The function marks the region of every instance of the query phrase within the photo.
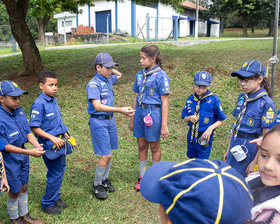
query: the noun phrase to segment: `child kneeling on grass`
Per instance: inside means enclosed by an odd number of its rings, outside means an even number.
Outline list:
[[[254,203],[253,207],[251,211],[252,215],[251,223],[257,223],[276,224],[280,223],[280,157],[280,125],[276,125],[265,134],[262,140],[261,148],[259,148],[258,159],[258,167],[259,171],[250,174],[246,179],[249,185],[252,190],[252,194],[254,198]]]
[[[0,109],[0,138],[4,144],[5,148],[2,152],[5,163],[5,166],[7,174],[7,179],[11,190],[8,192],[7,205],[9,215],[12,223],[32,223],[37,224],[42,223],[41,221],[33,218],[29,215],[28,208],[28,204],[27,187],[29,175],[29,155],[36,157],[42,156],[45,152],[31,131],[25,114],[22,108],[19,107],[20,103],[20,95],[28,93],[20,89],[20,87],[14,82],[7,80],[0,82],[0,100],[1,104]],[[24,144],[29,141],[35,148],[28,150],[25,149]]]
[[[217,96],[212,93],[209,89],[211,84],[211,76],[208,72],[204,71],[198,71],[194,76],[194,81],[193,85],[195,93],[189,96],[186,101],[186,104],[182,112],[182,119],[186,122],[189,127],[189,130],[187,136],[187,148],[188,146],[187,155],[189,158],[193,158],[208,159],[210,155],[211,151],[212,144],[213,138],[213,134],[216,128],[223,124],[227,118],[223,110],[222,104]],[[206,143],[203,144],[199,141],[203,141]]]
[[[38,138],[38,141],[43,144],[43,148],[47,151],[43,157],[44,162],[48,170],[46,177],[47,177],[46,190],[45,195],[42,197],[41,202],[42,211],[51,214],[60,214],[62,209],[66,208],[67,204],[62,200],[60,198],[60,191],[65,170],[66,164],[66,154],[72,153],[74,149],[72,144],[67,140],[69,136],[67,131],[68,129],[63,122],[61,114],[55,96],[58,90],[57,77],[53,72],[45,70],[40,72],[38,78],[41,91],[40,95],[33,103],[30,110],[30,125],[32,130]]]
[[[199,223],[216,224],[240,224],[245,222],[250,219],[251,215],[250,211],[253,203],[253,198],[245,181],[241,175],[233,168],[223,161],[193,159],[178,164],[174,162],[161,162],[156,164],[147,170],[141,181],[140,191],[144,198],[152,202],[160,204],[159,208],[160,224],[180,223],[195,224]]]

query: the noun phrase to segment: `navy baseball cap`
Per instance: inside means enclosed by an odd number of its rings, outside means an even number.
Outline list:
[[[256,60],[252,60],[244,63],[241,67],[239,71],[236,71],[231,74],[232,77],[238,76],[239,75],[246,78],[246,77],[250,77],[256,74],[260,75],[264,77],[265,73],[265,68],[261,63]]]
[[[104,52],[103,52],[99,54],[98,54],[95,59],[95,65],[102,65],[109,68],[114,66],[118,66],[118,64],[114,62],[111,55]]]
[[[209,73],[205,71],[201,71],[197,72],[194,76],[194,80],[195,84],[200,85],[207,86],[209,87],[211,83],[211,78],[212,78],[210,74],[211,73]]]
[[[178,164],[171,162],[161,162],[157,163],[147,170],[142,179],[140,185],[140,191],[144,198],[152,202],[162,204],[168,216],[173,223],[204,223],[239,224],[251,218],[251,209],[253,205],[253,199],[250,190],[243,177],[232,167],[223,161],[213,160],[192,159]]]
[[[15,82],[9,80],[5,80],[0,82],[0,96],[8,95],[11,96],[20,96],[22,94],[28,94],[28,92],[21,89],[20,88]]]

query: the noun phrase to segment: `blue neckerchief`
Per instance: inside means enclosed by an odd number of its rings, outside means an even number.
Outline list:
[[[255,92],[248,95],[248,98],[254,98],[260,93],[266,91],[262,86],[260,89]]]
[[[252,194],[254,198],[254,206],[255,206],[268,200],[274,198],[279,195],[280,195],[280,186],[265,186],[262,182],[260,176],[248,182],[248,184],[250,187],[252,191]]]
[[[153,70],[158,67],[160,66],[156,64],[155,66],[149,69],[144,68],[146,69],[143,70],[147,73],[151,70]]]
[[[203,100],[204,96],[209,95],[211,92],[210,90],[206,90],[208,91],[199,98]],[[198,95],[196,93],[192,94],[198,99],[199,99]],[[207,97],[208,97],[209,96],[207,96]],[[206,97],[205,96],[205,98],[206,98]]]

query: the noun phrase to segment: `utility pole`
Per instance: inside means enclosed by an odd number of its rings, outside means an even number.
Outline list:
[[[198,39],[198,26],[199,12],[199,0],[196,0],[196,14],[195,29],[195,39]]]

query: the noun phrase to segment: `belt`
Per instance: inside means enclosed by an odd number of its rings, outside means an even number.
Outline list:
[[[259,137],[256,133],[248,133],[240,131],[238,131],[237,138],[242,138],[255,139]]]
[[[91,115],[91,117],[99,119],[103,119],[110,120],[113,118],[113,115]]]
[[[140,105],[139,106],[144,109],[151,108],[161,108],[161,105],[159,104],[143,104],[143,103]]]

